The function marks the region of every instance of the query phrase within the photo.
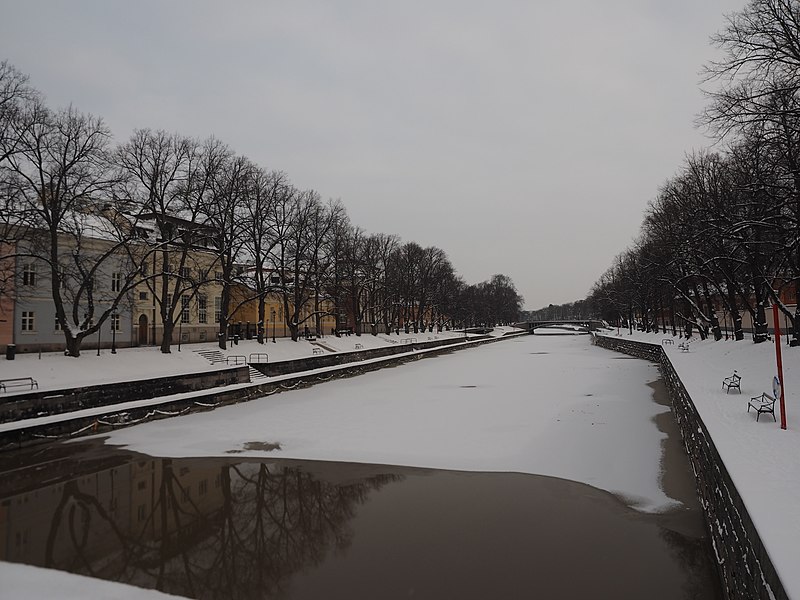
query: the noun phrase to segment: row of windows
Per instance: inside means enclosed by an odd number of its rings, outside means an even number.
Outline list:
[[[22,285],[31,287],[36,286],[38,277],[37,266],[32,263],[26,263],[22,269]],[[120,292],[122,289],[122,284],[123,280],[122,273],[118,272],[111,273],[111,292]],[[192,275],[192,270],[186,266],[179,269],[179,276],[186,279],[191,279]],[[61,286],[66,288],[68,279],[65,271],[61,271]],[[219,282],[223,281],[223,273],[217,270],[214,275],[214,281]],[[143,264],[141,271],[144,276],[147,276],[147,266]],[[140,294],[140,299],[146,299],[146,291]],[[201,272],[200,280],[204,279]]]
[[[35,264],[29,263],[22,266],[22,286],[36,287],[38,278],[37,268]],[[111,273],[111,292],[120,292],[122,289],[122,273],[118,272]],[[61,281],[61,287],[64,288],[67,286],[67,279],[66,272],[62,270],[60,277]]]
[[[21,332],[36,332],[36,318],[35,311],[21,311]],[[117,332],[121,332],[121,321],[119,313],[111,313],[110,322],[111,330]],[[56,317],[54,324],[54,331],[62,331],[61,325]],[[87,324],[90,328],[93,324],[93,319]]]

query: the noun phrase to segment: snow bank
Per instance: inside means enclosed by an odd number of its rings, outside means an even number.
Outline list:
[[[181,597],[165,594],[160,592],[59,571],[20,564],[14,564],[0,561],[0,599],[17,600],[27,598],[57,598],[61,600],[85,600],[89,598],[102,598],[106,600],[167,600]]]

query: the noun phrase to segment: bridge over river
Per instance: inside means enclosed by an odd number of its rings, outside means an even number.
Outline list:
[[[607,325],[604,322],[599,320],[583,320],[561,319],[555,319],[551,320],[534,320],[515,323],[515,327],[527,330],[532,333],[535,329],[543,326],[560,325],[569,325],[586,327],[588,331],[594,331]]]

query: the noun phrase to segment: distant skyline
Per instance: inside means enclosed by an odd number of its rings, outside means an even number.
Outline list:
[[[297,188],[317,190],[323,198],[341,198],[355,226],[443,248],[468,284],[486,280],[497,272],[511,276],[529,309],[581,299],[612,261],[636,237],[644,210],[663,182],[678,170],[685,154],[713,143],[692,125],[706,103],[699,86],[701,66],[719,54],[707,40],[724,26],[724,15],[744,8],[746,0],[575,0],[569,3],[443,1],[439,2],[246,2],[93,0],[72,2],[0,0],[0,56],[28,75],[53,109],[70,105],[103,118],[121,143],[137,128],[163,129],[201,138],[213,135],[265,168],[285,171]]]

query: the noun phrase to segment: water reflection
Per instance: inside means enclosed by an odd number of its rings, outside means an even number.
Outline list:
[[[584,598],[712,599],[720,597],[699,511],[685,508],[666,515],[647,515],[631,509],[613,495],[576,482],[512,473],[469,473],[354,464],[220,459],[158,459],[112,450],[90,441],[80,445],[61,445],[0,456],[0,559],[59,569],[194,598],[408,598],[509,598],[513,597]]]
[[[2,515],[0,529],[4,543],[2,560],[44,566],[197,598],[265,597],[279,592],[293,572],[319,564],[330,551],[344,551],[353,539],[349,524],[357,507],[371,492],[402,476],[380,473],[349,482],[330,483],[298,468],[268,463],[157,459],[137,460],[114,460],[112,465],[99,467],[94,460],[80,463],[80,471],[66,474],[45,473],[53,467],[45,464],[32,467],[43,477],[53,476],[49,483],[27,490],[19,471],[0,476]]]

